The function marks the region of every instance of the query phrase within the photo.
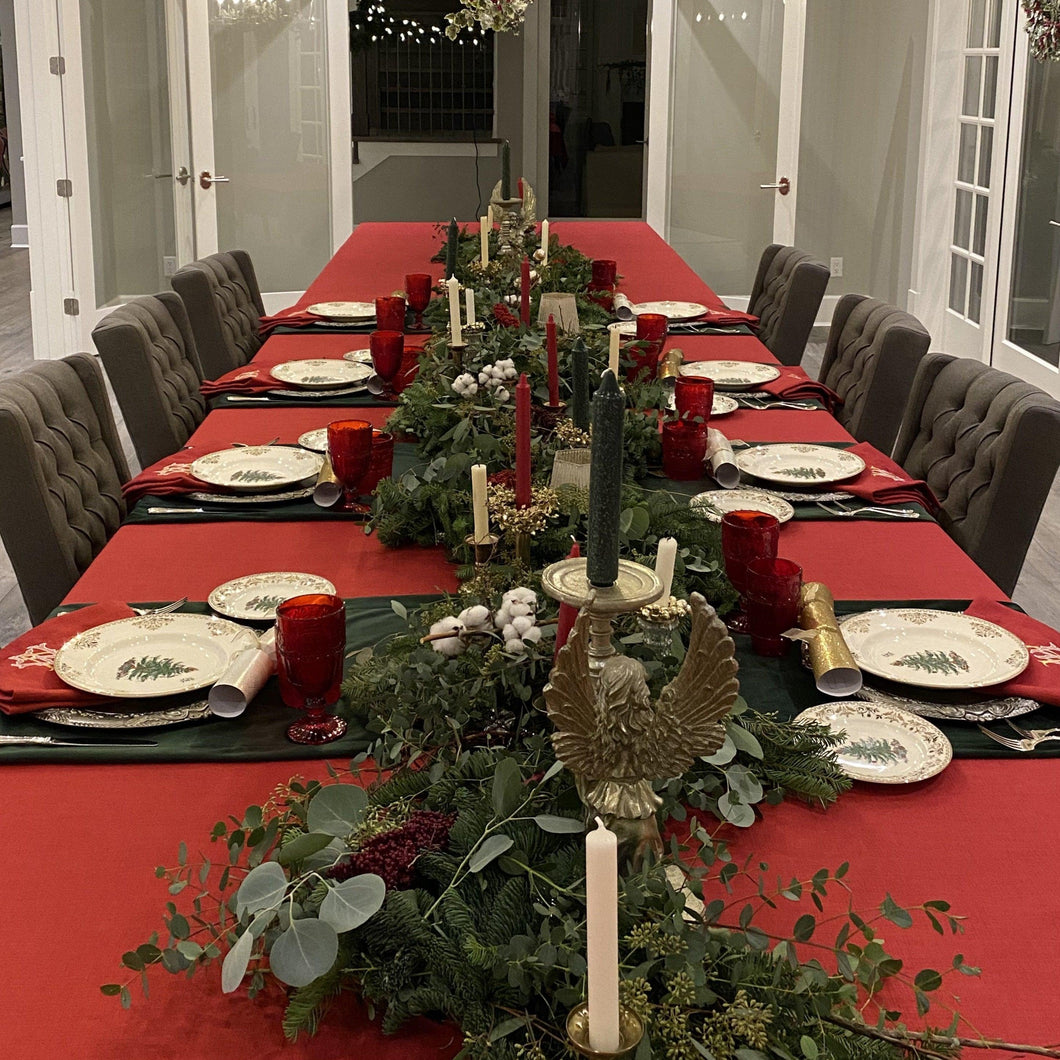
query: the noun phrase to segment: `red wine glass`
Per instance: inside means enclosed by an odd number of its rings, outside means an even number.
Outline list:
[[[747,589],[747,565],[755,559],[776,559],[779,539],[779,522],[775,516],[748,510],[739,510],[723,514],[721,530],[721,544],[726,573],[734,588],[743,598]],[[733,632],[747,632],[747,617],[742,608],[726,618],[726,623]]]
[[[745,606],[752,648],[757,654],[778,657],[785,654],[788,645],[781,635],[797,625],[802,581],[802,567],[789,559],[754,559],[747,565]]]
[[[383,331],[404,332],[406,316],[406,303],[403,296],[386,296],[375,298],[376,318],[376,326],[378,330]]]
[[[277,672],[282,699],[287,706],[305,712],[305,717],[288,727],[287,736],[293,742],[300,744],[324,744],[340,738],[348,729],[345,721],[328,713],[327,708],[337,702],[340,692],[346,641],[345,606],[342,599],[333,595],[311,594],[292,598],[278,606],[276,640]]]
[[[340,510],[362,514],[370,513],[370,506],[358,502],[359,487],[370,467],[373,444],[373,427],[369,422],[362,420],[340,420],[328,424],[328,450],[333,471],[343,488],[345,498]]]
[[[377,330],[370,334],[370,351],[375,372],[385,386],[381,397],[394,397],[393,381],[401,367],[404,354],[404,336],[402,332],[389,330]]]
[[[663,424],[662,433],[662,464],[664,476],[674,481],[692,481],[703,478],[707,441],[706,432],[697,425],[680,421],[668,421]]]
[[[683,422],[693,423],[705,431],[709,423],[712,410],[714,393],[714,383],[711,379],[689,376],[678,376],[675,380],[674,394],[675,406],[678,417]]]
[[[424,329],[423,313],[429,305],[432,288],[432,277],[428,274],[410,274],[405,277],[405,286],[408,305],[415,312],[414,328],[419,331]]]

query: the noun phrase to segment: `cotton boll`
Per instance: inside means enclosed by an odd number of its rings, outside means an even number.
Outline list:
[[[492,377],[486,370],[484,370],[479,372],[478,377],[478,381],[480,385],[488,386]]]
[[[505,650],[511,653],[517,653],[525,651],[524,641],[517,637],[505,642]]]
[[[506,642],[514,638],[519,639],[519,633],[516,629],[513,623],[507,623],[501,631],[501,635]]]
[[[503,387],[499,387],[495,392],[495,396],[499,402],[504,403],[508,402],[511,396],[509,391]]]
[[[533,614],[532,610],[527,604],[519,602],[512,602],[508,604],[508,610],[513,619],[519,617],[529,616]]]
[[[511,616],[506,606],[502,606],[494,615],[494,623],[497,629],[502,629],[511,623]]]
[[[522,637],[524,643],[539,643],[542,637],[542,628],[535,626],[533,626],[524,633]]]
[[[481,630],[492,624],[489,609],[482,605],[476,605],[462,611],[456,618],[467,630]]]
[[[526,616],[521,616],[513,619],[511,625],[520,636],[525,635],[530,629],[534,628],[534,621],[532,617]]]
[[[466,649],[466,643],[458,636],[449,636],[443,639],[432,641],[431,646],[434,651],[449,657],[455,657],[463,653]],[[435,635],[443,633],[455,634],[462,631],[464,627],[460,621],[454,616],[447,616],[432,624],[430,628],[430,634]]]

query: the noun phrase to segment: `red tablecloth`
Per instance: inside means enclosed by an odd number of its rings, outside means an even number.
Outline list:
[[[152,876],[156,864],[173,865],[179,840],[207,853],[209,829],[218,818],[265,799],[274,785],[294,773],[324,777],[324,763],[127,766],[16,766],[5,769],[1,840],[8,855],[3,887],[7,917],[0,944],[6,976],[3,1040],[6,1054],[24,1060],[53,1060],[58,1056],[106,1060],[135,1053],[185,1060],[254,1056],[262,1060],[337,1060],[368,1053],[379,1059],[453,1056],[461,1043],[452,1029],[423,1022],[398,1039],[383,1039],[348,994],[335,1005],[319,1037],[285,1046],[279,1024],[279,1003],[220,996],[216,972],[189,983],[161,974],[152,977],[152,997],[125,1013],[97,987],[120,978],[120,953],[160,927],[166,887]],[[911,935],[887,924],[887,944],[906,949],[910,967],[948,967],[954,951],[985,968],[983,979],[956,981],[962,1011],[977,1026],[1024,1042],[1060,1039],[1060,994],[1053,968],[1060,900],[1054,872],[1060,821],[1057,760],[964,760],[926,783],[893,790],[862,785],[825,813],[795,803],[765,810],[764,820],[736,839],[737,852],[770,862],[773,871],[789,878],[849,860],[854,905],[869,910],[888,890],[903,904],[944,897],[968,920],[965,936],[941,938],[927,929]],[[70,601],[168,599],[187,593],[202,598],[220,581],[250,571],[312,565],[330,575],[345,596],[418,592],[457,585],[440,552],[429,549],[387,553],[358,527],[322,521],[309,523],[148,525],[123,527],[72,591]],[[937,525],[818,521],[789,524],[782,533],[781,552],[803,563],[808,576],[826,581],[839,599],[965,598],[1002,595]],[[439,244],[432,225],[361,225],[298,304],[327,299],[365,299],[400,285],[406,271],[441,271],[427,261]],[[616,258],[630,298],[689,298],[717,305],[708,287],[653,233],[640,223],[559,223],[553,231],[591,255]],[[251,408],[211,412],[194,442],[295,438],[329,419],[326,408]],[[745,440],[845,440],[847,436],[824,412],[738,412],[717,426]],[[679,337],[669,340],[691,356],[770,361],[770,354],[752,337]],[[360,336],[293,336],[271,338],[257,357],[271,361],[359,347]]]

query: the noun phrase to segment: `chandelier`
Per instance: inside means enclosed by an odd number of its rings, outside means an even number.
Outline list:
[[[214,0],[211,21],[220,25],[251,24],[264,24],[292,20],[298,13],[299,5],[288,0]]]

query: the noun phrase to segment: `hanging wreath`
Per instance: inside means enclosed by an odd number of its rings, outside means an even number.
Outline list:
[[[1027,31],[1030,37],[1032,53],[1038,61],[1060,61],[1060,0],[1022,0],[1028,22]]]

